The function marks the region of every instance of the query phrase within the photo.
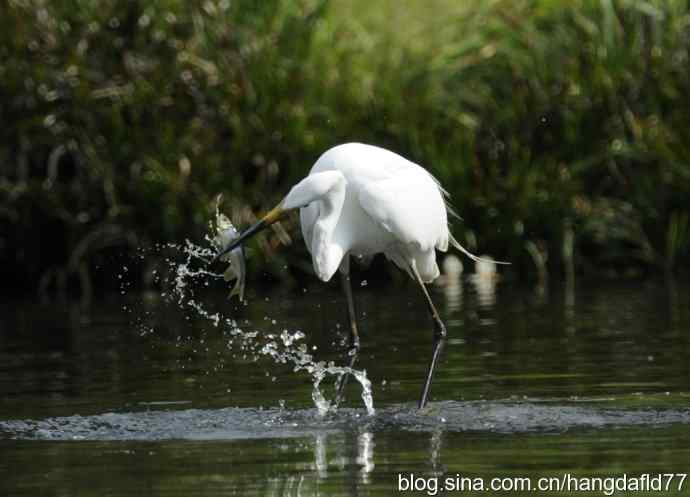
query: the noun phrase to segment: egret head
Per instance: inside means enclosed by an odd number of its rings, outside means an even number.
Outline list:
[[[339,171],[325,171],[311,174],[292,187],[289,193],[278,205],[264,216],[256,223],[247,229],[227,247],[217,254],[210,264],[215,263],[220,257],[229,252],[260,231],[284,217],[290,211],[304,207],[316,200],[328,198],[330,193],[339,186],[343,189],[344,178]]]

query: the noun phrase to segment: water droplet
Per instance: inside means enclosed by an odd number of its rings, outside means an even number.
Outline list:
[[[321,392],[320,386],[324,380],[338,378],[345,374],[351,375],[359,384],[362,390],[361,397],[368,414],[374,413],[371,385],[366,372],[316,360],[311,353],[317,350],[316,344],[310,347],[304,342],[305,334],[300,330],[291,331],[284,328],[280,334],[263,334],[261,329],[246,331],[238,327],[236,321],[218,312],[214,313],[209,312],[202,303],[194,299],[194,286],[207,285],[210,278],[222,278],[222,275],[207,271],[206,264],[215,253],[211,237],[205,237],[209,247],[203,247],[186,240],[183,245],[165,244],[163,248],[175,250],[185,258],[181,263],[174,256],[165,260],[170,267],[172,291],[162,292],[163,296],[167,295],[182,308],[186,308],[195,312],[197,316],[208,321],[216,327],[222,327],[222,332],[228,337],[227,348],[238,352],[231,357],[255,361],[261,358],[269,358],[275,364],[284,364],[292,366],[292,371],[306,373],[312,378],[313,388],[312,397],[319,412],[323,414],[334,408],[333,404]],[[205,338],[186,337],[178,337],[175,346],[179,348],[183,339],[185,344],[192,345],[192,353],[196,354],[198,350],[194,345],[204,345]],[[270,371],[265,371],[265,377],[271,378],[271,382],[277,381],[277,377],[271,375]],[[271,325],[277,325],[277,320],[265,316],[263,322],[270,321]],[[249,319],[243,319],[243,326],[250,327],[252,324]],[[205,354],[209,355],[208,347],[201,347]],[[187,357],[185,363],[193,363],[192,357]],[[224,365],[220,364],[214,370],[222,369]],[[180,361],[181,369],[185,369],[185,364]],[[191,317],[187,315],[185,319],[191,322]],[[265,301],[270,303],[270,298],[266,296]],[[368,283],[364,280],[362,286]],[[303,288],[304,294],[308,290]],[[210,374],[210,367],[206,374]],[[122,274],[118,276],[122,280]],[[231,389],[226,390],[229,394]]]

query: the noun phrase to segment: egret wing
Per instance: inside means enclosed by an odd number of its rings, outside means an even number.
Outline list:
[[[389,178],[360,185],[359,190],[359,202],[364,211],[377,223],[392,234],[396,239],[405,244],[415,244],[419,250],[426,251],[448,242],[447,215],[441,191],[431,176],[424,169],[403,172]]]

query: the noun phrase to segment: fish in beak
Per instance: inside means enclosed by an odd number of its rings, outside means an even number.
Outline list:
[[[223,253],[218,259],[229,264],[223,275],[225,282],[235,280],[235,283],[229,295],[229,299],[237,295],[240,301],[244,301],[244,294],[246,270],[243,247],[241,245],[228,250],[224,250],[231,246],[233,241],[239,237],[239,233],[227,217],[223,214],[217,214],[216,219],[216,236],[213,241],[215,246],[219,248]]]
[[[227,253],[236,250],[239,246],[241,250],[242,243],[267,227],[279,220],[286,215],[288,211],[282,207],[282,202],[269,212],[256,223],[248,228],[237,237],[232,237],[227,244],[217,245],[220,247],[218,252],[210,264],[212,265],[223,258]]]

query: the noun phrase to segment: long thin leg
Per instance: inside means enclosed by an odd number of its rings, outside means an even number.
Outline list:
[[[434,323],[434,334],[432,354],[431,360],[427,372],[425,383],[423,387],[419,404],[420,409],[424,408],[427,402],[435,368],[439,356],[445,343],[446,329],[433,303],[424,283],[421,278],[414,264],[411,267],[412,273],[419,284],[427,301],[429,311]]]
[[[359,349],[360,344],[354,304],[354,299],[353,299],[350,276],[349,272],[341,272],[341,283],[347,300],[348,316],[350,332],[350,345],[351,349]]]
[[[347,352],[347,358],[345,362],[349,368],[353,367],[356,361],[360,347],[360,343],[353,297],[352,293],[351,282],[349,271],[349,260],[340,272],[342,285],[346,298],[347,303],[350,338],[350,346]],[[336,396],[335,403],[337,407],[343,399],[343,394],[349,375],[345,374],[340,376],[336,385]]]

